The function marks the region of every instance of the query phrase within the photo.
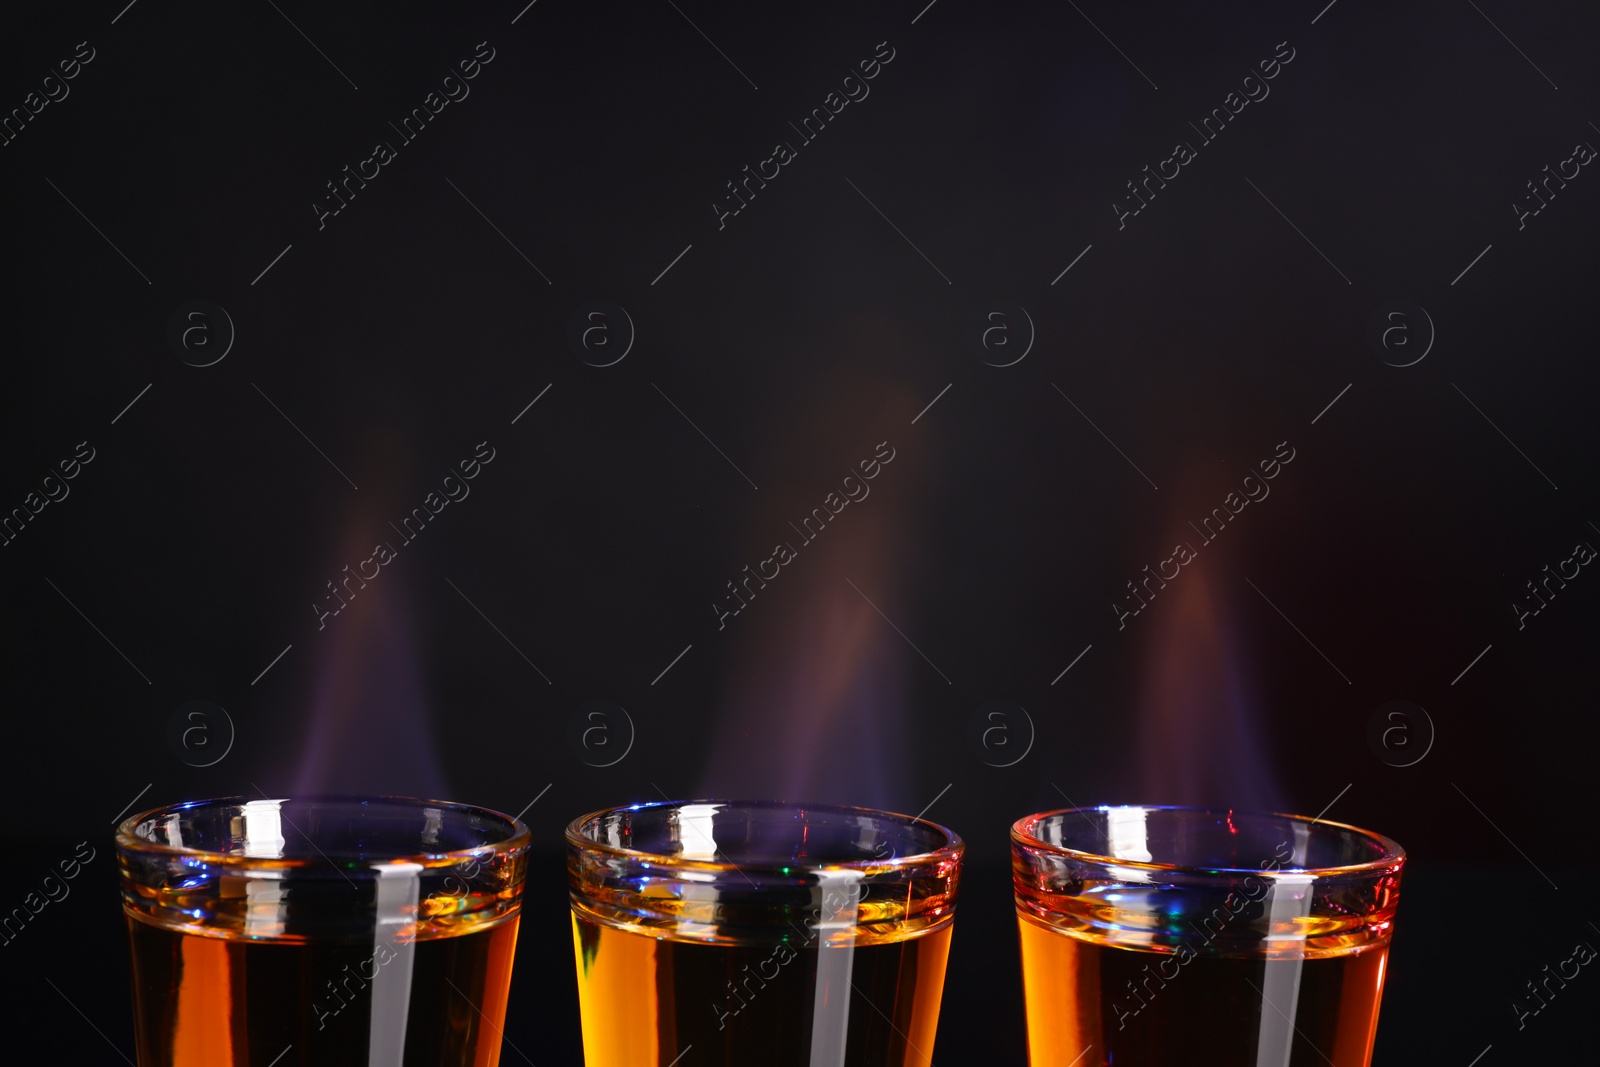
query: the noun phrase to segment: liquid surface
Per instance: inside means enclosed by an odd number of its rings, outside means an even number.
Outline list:
[[[1388,948],[1387,940],[1353,951],[1310,958],[1220,957],[1188,952],[1160,952],[1113,945],[1054,927],[1028,915],[1019,915],[1030,1067],[1192,1067],[1367,1067],[1375,1033]]]
[[[498,1063],[518,922],[516,918],[467,934],[401,943],[289,943],[202,936],[174,931],[130,917],[139,1067],[494,1067]]]
[[[919,936],[848,947],[835,944],[818,947],[818,938],[800,926],[790,940],[765,944],[716,944],[677,940],[616,928],[574,912],[573,923],[586,1067],[709,1067],[713,1065],[776,1067],[930,1067],[952,927],[948,922]]]

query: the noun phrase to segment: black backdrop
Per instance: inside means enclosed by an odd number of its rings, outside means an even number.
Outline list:
[[[1597,544],[1591,251],[1600,199],[1585,162],[1598,142],[1593,12],[1576,3],[977,5],[956,0],[862,5],[577,4],[560,0],[440,9],[113,1],[0,15],[7,271],[1,378],[7,913],[84,839],[97,851],[71,890],[0,947],[12,1024],[53,1034],[68,1061],[116,1062],[131,1049],[128,973],[109,839],[117,813],[191,797],[314,789],[442,795],[522,811],[539,842],[507,1033],[531,1063],[580,1062],[559,843],[563,823],[584,810],[667,795],[777,795],[928,811],[971,843],[937,1055],[1023,1062],[1005,829],[1021,813],[1078,802],[1197,802],[1290,808],[1388,832],[1411,851],[1376,1062],[1532,1062],[1579,1042],[1598,978],[1584,972],[1519,1030],[1513,1003],[1580,941],[1600,942],[1585,906],[1597,684],[1587,542]],[[727,583],[770,568],[776,542],[795,556],[737,600]],[[869,484],[844,478],[877,453],[893,455]],[[799,526],[815,507],[830,520],[812,544]]]

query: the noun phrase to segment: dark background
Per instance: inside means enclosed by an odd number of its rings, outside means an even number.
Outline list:
[[[7,257],[0,505],[8,515],[85,441],[95,456],[3,549],[7,913],[84,839],[98,851],[72,888],[0,949],[10,1029],[49,1033],[69,1062],[112,1062],[133,1043],[111,839],[117,815],[191,797],[317,790],[447,796],[524,814],[538,842],[506,1032],[528,1062],[577,1064],[581,1057],[559,841],[565,822],[590,809],[665,796],[782,795],[928,812],[971,846],[936,1056],[1021,1064],[1024,1056],[1005,830],[1022,813],[1074,803],[1187,802],[1293,809],[1387,832],[1411,852],[1375,1059],[1380,1064],[1537,1062],[1585,1043],[1599,977],[1585,972],[1519,1031],[1512,1001],[1581,942],[1600,943],[1582,887],[1591,876],[1597,588],[1584,569],[1518,629],[1525,584],[1600,536],[1594,467],[1593,248],[1600,194],[1587,167],[1520,229],[1512,204],[1581,142],[1598,143],[1593,9],[1572,3],[1023,4],[625,5],[546,1],[463,8],[111,2],[0,15],[0,107],[9,113],[85,40],[95,58],[0,151]],[[883,441],[895,452],[870,489],[720,631],[714,603]],[[723,229],[711,205],[884,40],[894,60]],[[312,607],[485,439],[496,457],[337,617]],[[1190,530],[1283,441],[1296,457],[1211,545]],[[483,41],[495,58],[409,145],[390,130]],[[594,299],[622,305],[637,335],[625,358],[569,340],[573,313]],[[1211,144],[1191,130],[1282,43],[1295,57]],[[1181,138],[1199,155],[1120,230],[1113,204]],[[311,204],[382,139],[398,153],[323,229]],[[1180,540],[1199,556],[1120,630],[1115,603]],[[1398,299],[1426,310],[1405,319],[1409,349],[1369,344],[1367,322]],[[568,739],[592,700],[626,708],[588,748]],[[176,711],[196,699],[212,709],[187,746],[168,740]],[[169,321],[190,300],[209,305],[188,346],[168,342]],[[1007,724],[986,749],[974,722]],[[1391,721],[1393,699],[1427,710]]]

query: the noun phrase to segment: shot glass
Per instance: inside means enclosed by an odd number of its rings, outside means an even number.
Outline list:
[[[951,935],[963,843],[953,832],[921,819],[858,808],[765,802],[694,801],[654,803],[597,812],[573,821],[566,833],[574,945],[587,1067],[669,1067],[673,1064],[788,1067],[929,1067]]]
[[[1194,808],[1129,806],[1066,810],[1028,816],[1012,827],[1014,888],[1019,924],[1030,1063],[1035,1067],[1173,1067],[1198,1063],[1229,1067],[1366,1067],[1370,1060],[1405,853],[1392,839],[1349,826],[1295,816]]]
[[[139,1067],[438,1067],[443,1064],[494,1067],[498,1062],[518,924],[529,834],[519,820],[480,808],[416,798],[233,798],[181,804],[133,816],[120,825],[116,840],[124,908],[131,936],[136,1037]]]

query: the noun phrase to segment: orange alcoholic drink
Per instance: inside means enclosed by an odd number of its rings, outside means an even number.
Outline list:
[[[117,839],[123,894],[132,947],[136,1040],[140,1067],[439,1067],[494,1067],[498,1064],[517,933],[528,832],[518,821],[483,809],[399,798],[217,800],[145,813],[123,822]]]
[[[930,823],[861,809],[757,803],[696,802],[645,805],[587,816],[568,828],[573,937],[587,1067],[670,1067],[677,1063],[814,1067],[930,1067],[952,927],[961,844],[954,834]]]
[[[1372,1050],[1405,853],[1387,838],[1319,820],[1203,809],[1122,807],[1049,813],[1020,820],[1013,829],[1013,858],[1030,1060],[1033,1067],[1107,1067],[1131,1063],[1154,1067],[1202,1062],[1220,1067],[1368,1067]]]

